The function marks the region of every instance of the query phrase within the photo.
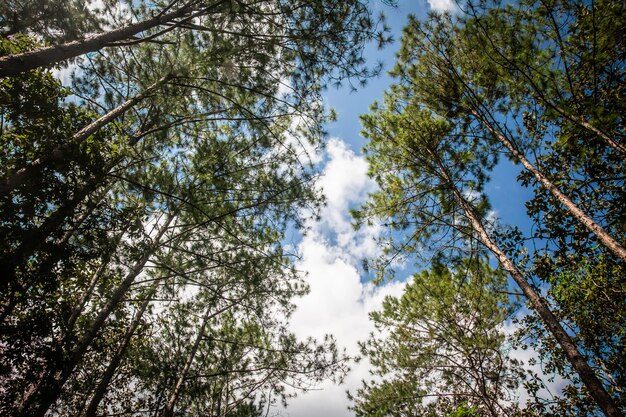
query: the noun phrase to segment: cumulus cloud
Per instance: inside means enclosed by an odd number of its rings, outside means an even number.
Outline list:
[[[352,356],[359,355],[357,341],[365,340],[373,329],[373,325],[369,320],[368,313],[381,308],[382,301],[386,295],[399,296],[404,288],[404,282],[392,282],[385,285],[376,287],[371,284],[362,282],[358,270],[353,263],[354,257],[341,247],[330,245],[319,236],[307,236],[299,246],[304,257],[297,267],[308,272],[307,282],[310,286],[310,293],[297,302],[297,309],[291,320],[292,330],[301,338],[312,336],[320,338],[329,333],[335,335],[339,346],[345,347],[348,354]],[[347,408],[349,404],[346,395],[346,390],[354,391],[360,386],[361,380],[368,378],[369,365],[366,360],[353,365],[351,371],[341,387],[329,382],[324,383],[315,390],[302,395],[291,401],[284,415],[303,417],[313,417],[317,416],[338,417],[351,415]]]
[[[357,266],[363,257],[376,256],[379,252],[375,239],[381,231],[378,225],[356,231],[352,228],[348,210],[364,201],[368,193],[375,190],[375,183],[367,177],[367,163],[364,158],[355,154],[345,143],[338,139],[331,139],[326,149],[326,164],[318,185],[324,189],[328,203],[322,211],[320,222],[311,225],[311,232],[303,238],[298,247],[302,257],[296,266],[308,274],[306,279],[310,287],[309,294],[296,301],[297,309],[291,319],[291,330],[301,338],[312,336],[320,338],[327,334],[334,334],[340,347],[345,347],[350,356],[358,355],[358,341],[365,340],[373,328],[367,313],[381,308],[383,298],[388,295],[399,296],[404,288],[404,282],[391,282],[378,287],[363,281]],[[328,382],[292,400],[286,410],[282,411],[284,415],[302,417],[325,416],[330,417],[349,416],[346,390],[354,391],[368,375],[369,363],[363,361],[355,365],[341,387]]]
[[[456,11],[457,7],[455,0],[427,0],[428,3],[431,9],[435,11],[444,12],[446,11],[451,12]]]
[[[321,214],[321,222],[315,225],[317,234],[331,238],[336,246],[349,256],[372,257],[378,255],[378,248],[375,241],[380,232],[380,225],[375,224],[356,230],[352,227],[349,209],[358,205],[364,201],[369,193],[373,192],[376,188],[375,182],[367,176],[368,166],[367,161],[362,157],[357,155],[342,141],[338,139],[330,139],[326,150],[328,161],[318,185],[323,191],[327,199],[327,204]]]
[[[358,266],[362,257],[374,257],[381,253],[376,241],[382,230],[380,226],[376,225],[356,231],[352,228],[349,209],[359,205],[367,198],[367,194],[376,190],[376,184],[367,177],[367,161],[361,156],[357,155],[341,140],[331,138],[322,159],[326,162],[318,184],[324,191],[327,198],[327,205],[322,211],[320,221],[310,225],[310,233],[303,237],[298,246],[298,252],[302,255],[296,266],[308,274],[306,280],[310,288],[310,293],[296,301],[297,308],[291,319],[291,330],[300,338],[312,337],[321,338],[328,333],[334,335],[340,347],[345,347],[349,356],[359,355],[358,342],[365,340],[374,329],[367,313],[381,309],[385,296],[400,297],[407,283],[400,281],[393,281],[376,287],[363,278]],[[363,379],[369,379],[370,363],[365,359],[357,364],[352,364],[352,369],[341,386],[328,381],[290,401],[286,409],[275,410],[275,414],[296,417],[338,417],[351,416],[346,391],[355,392]],[[538,375],[544,374],[540,364],[530,365],[531,359],[539,356],[534,349],[517,349],[510,352],[511,356],[521,360]],[[546,398],[561,391],[566,382],[557,377],[554,381],[544,380],[547,389],[542,393]],[[514,399],[523,404],[530,396],[522,389]],[[517,329],[511,322],[505,322],[502,330],[509,335]],[[489,217],[498,217],[494,211]]]
[[[539,376],[544,386],[537,393],[539,398],[549,399],[554,397],[562,395],[564,389],[569,383],[561,375],[546,374],[541,362],[541,354],[530,345],[526,349],[518,348],[512,350],[508,353],[510,357],[519,360],[524,364],[524,368]],[[519,387],[516,398],[511,399],[516,401],[522,406],[531,400],[531,394],[523,387]],[[516,324],[511,321],[503,323],[502,330],[504,334],[511,336],[520,329],[520,324]],[[518,313],[518,319],[529,312],[526,311],[522,311]]]
[[[51,70],[53,76],[60,81],[62,85],[66,86],[71,83],[71,77],[75,70],[76,70],[77,66],[73,64],[68,65],[70,66],[63,67],[59,69],[55,68]]]

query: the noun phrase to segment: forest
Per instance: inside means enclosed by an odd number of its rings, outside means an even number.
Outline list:
[[[623,416],[626,412],[626,3],[618,0],[459,0],[418,2],[423,13],[404,11],[404,0],[4,0],[0,10],[0,415],[20,417],[69,416],[232,417],[301,416],[289,406],[328,384],[343,389],[341,410],[332,415],[311,408],[305,416],[404,417],[498,417]],[[345,348],[344,329],[323,335],[294,328],[292,320],[322,272],[303,268],[302,243],[321,222],[329,229],[344,227],[327,212],[338,197],[326,175],[336,149],[363,163],[369,184],[362,199],[336,215],[349,217],[351,234],[374,230],[371,246],[352,267],[359,284],[386,296],[360,315],[370,330],[359,335],[357,353]],[[330,92],[339,90],[347,104],[382,76],[390,80],[360,117],[360,154],[338,147],[332,128],[343,116],[327,103]],[[517,223],[498,215],[517,200],[516,190],[526,190]],[[325,282],[337,303],[347,302],[340,272]],[[493,184],[504,165],[511,168],[495,205]],[[350,386],[356,368],[368,375]],[[380,56],[395,47],[392,62]],[[342,244],[320,237],[319,245]],[[315,308],[331,309],[322,298]],[[387,16],[402,17],[401,28]]]

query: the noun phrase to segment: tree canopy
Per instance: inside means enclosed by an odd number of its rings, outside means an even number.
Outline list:
[[[294,396],[287,386],[303,392],[322,379],[342,379],[347,360],[332,338],[299,340],[286,329],[295,297],[307,292],[300,272],[293,268],[294,255],[282,246],[287,229],[301,226],[307,213],[315,213],[323,199],[312,183],[316,172],[307,159],[307,147],[321,145],[327,113],[319,103],[319,94],[328,82],[363,82],[377,70],[366,66],[361,51],[368,41],[386,42],[385,27],[360,1],[337,3],[320,1],[104,2],[97,9],[72,2],[12,2],[2,7],[0,96],[1,138],[0,226],[5,237],[1,249],[2,282],[0,412],[16,416],[70,415],[85,416],[148,413],[156,415],[259,415],[265,408]],[[69,85],[63,87],[50,71],[57,62],[73,74]],[[33,13],[37,5],[53,9],[54,13]]]
[[[259,416],[324,380],[343,381],[350,359],[331,335],[318,339],[297,337],[288,329],[295,299],[308,291],[286,236],[319,214],[325,199],[316,184],[319,171],[309,153],[324,146],[327,123],[335,117],[323,101],[327,87],[361,88],[382,69],[363,52],[370,43],[383,47],[393,41],[383,15],[373,15],[374,3],[363,1],[296,0],[8,1],[0,5],[0,300],[0,413],[12,416],[111,416],[144,414],[158,416]],[[389,89],[362,119],[369,175],[379,186],[353,214],[357,226],[370,222],[381,226],[381,257],[364,262],[382,284],[399,269],[410,277],[401,297],[389,297],[370,317],[377,330],[361,343],[361,353],[370,362],[373,376],[349,396],[356,416],[622,416],[626,407],[625,340],[626,318],[626,248],[624,3],[618,1],[474,0],[456,3],[455,11],[408,18]],[[499,163],[518,167],[517,183],[532,193],[524,208],[533,225],[504,224],[492,205],[487,185]],[[563,390],[546,398],[546,378],[563,378]],[[537,355],[526,364],[516,358],[516,352],[529,349]]]
[[[535,345],[545,361],[547,372],[558,371],[572,383],[552,405],[539,405],[543,413],[597,413],[597,406],[607,415],[621,415],[623,406],[621,330],[623,326],[623,282],[624,245],[623,214],[623,98],[620,94],[623,83],[623,35],[612,23],[623,19],[624,5],[609,1],[601,3],[520,1],[515,3],[471,2],[460,4],[459,15],[433,14],[423,21],[413,18],[405,29],[402,45],[392,74],[396,79],[383,101],[362,118],[370,173],[381,188],[362,209],[355,212],[357,222],[380,220],[390,229],[385,256],[372,264],[384,278],[397,256],[417,256],[423,260],[457,262],[480,247],[487,248],[522,291],[535,313],[524,317],[519,334],[521,346]],[[497,223],[484,190],[492,170],[503,156],[523,168],[518,181],[534,190],[535,197],[525,205],[535,225],[529,237],[518,229]],[[534,242],[531,251],[524,247],[528,241]]]
[[[525,376],[519,362],[510,356],[510,347],[501,329],[512,310],[509,301],[505,274],[490,268],[485,260],[468,259],[452,269],[442,264],[435,264],[431,270],[414,275],[400,298],[389,297],[384,301],[382,310],[370,314],[377,330],[362,346],[363,354],[368,357],[374,367],[373,375],[381,379],[368,382],[356,393],[354,409],[357,416],[473,415],[490,416],[513,415],[516,410],[516,392]]]

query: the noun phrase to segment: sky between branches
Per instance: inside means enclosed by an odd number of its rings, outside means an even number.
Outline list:
[[[322,173],[318,185],[324,190],[328,203],[321,214],[321,222],[310,224],[310,234],[295,237],[296,250],[302,256],[296,266],[307,274],[306,280],[310,287],[310,294],[294,301],[298,307],[291,320],[291,328],[299,338],[316,337],[321,338],[326,334],[334,334],[340,347],[345,347],[350,355],[358,355],[357,342],[365,340],[373,328],[368,316],[369,312],[380,309],[385,295],[401,296],[406,279],[415,271],[408,268],[398,274],[397,280],[376,286],[369,282],[369,278],[359,266],[364,258],[373,258],[380,254],[376,241],[381,231],[379,226],[371,226],[354,231],[348,209],[359,206],[375,188],[375,183],[367,177],[367,163],[361,152],[365,141],[360,134],[359,115],[366,113],[373,102],[381,98],[392,81],[386,72],[393,67],[403,28],[410,13],[424,18],[429,10],[454,12],[455,6],[453,0],[399,0],[396,7],[389,7],[379,0],[372,0],[371,5],[375,14],[384,11],[396,41],[381,51],[371,44],[366,50],[366,57],[373,66],[378,60],[384,63],[383,74],[351,94],[348,87],[328,90],[324,95],[325,105],[338,111],[338,120],[328,126],[330,137],[325,150],[314,157]],[[328,382],[292,400],[286,410],[277,408],[270,410],[269,415],[279,414],[295,417],[334,417],[351,416],[346,390],[355,391],[363,379],[369,378],[367,359],[352,365],[352,369],[343,385],[338,386]],[[531,193],[514,182],[519,170],[505,160],[496,169],[487,191],[497,215],[506,223],[513,223],[524,229],[530,227],[523,205]],[[69,81],[70,67],[56,73],[66,86]]]
[[[295,301],[298,307],[291,321],[294,332],[301,337],[321,337],[327,333],[335,335],[339,345],[346,348],[350,355],[358,354],[357,342],[365,340],[373,328],[367,313],[380,309],[385,295],[400,296],[407,278],[414,272],[409,268],[399,273],[395,281],[374,286],[360,267],[362,258],[380,255],[375,239],[382,230],[374,225],[358,231],[353,230],[348,210],[362,203],[375,188],[375,183],[367,177],[367,163],[361,152],[366,140],[360,135],[359,115],[367,112],[370,105],[381,97],[393,80],[386,74],[394,65],[396,52],[399,48],[402,30],[410,13],[424,18],[429,10],[454,12],[455,6],[453,0],[402,0],[393,9],[375,0],[372,5],[376,12],[383,9],[396,41],[380,52],[372,45],[366,49],[366,58],[373,63],[381,60],[384,64],[384,73],[354,93],[349,93],[347,87],[326,91],[324,104],[338,112],[338,121],[328,126],[331,139],[319,159],[323,172],[319,185],[323,188],[328,200],[319,223],[311,225],[311,232],[298,243],[298,251],[302,257],[297,266],[308,274],[306,280],[310,286],[310,294]],[[368,375],[369,363],[365,360],[354,365],[344,384],[339,386],[327,383],[291,401],[286,410],[279,410],[282,414],[294,417],[334,417],[351,416],[345,390],[354,391]],[[503,161],[494,170],[491,182],[486,189],[494,208],[494,213],[506,223],[514,224],[526,231],[531,225],[524,211],[524,202],[530,198],[531,192],[516,183],[515,178],[519,170],[508,161]],[[525,361],[533,355],[532,351],[514,353]]]

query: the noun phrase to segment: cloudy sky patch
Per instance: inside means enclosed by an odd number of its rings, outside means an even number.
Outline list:
[[[375,188],[375,183],[367,177],[367,163],[363,157],[355,154],[346,143],[334,137],[329,142],[325,152],[326,163],[318,185],[324,189],[327,199],[327,205],[322,211],[320,221],[311,225],[310,233],[304,236],[298,247],[301,258],[297,263],[297,268],[307,273],[306,280],[310,287],[309,295],[296,300],[297,308],[291,319],[291,329],[299,338],[314,337],[321,338],[326,334],[334,335],[340,347],[346,349],[349,356],[359,355],[357,341],[365,340],[373,328],[368,316],[369,312],[380,309],[385,295],[400,296],[404,287],[404,282],[395,281],[376,286],[363,280],[358,266],[363,258],[379,255],[379,248],[375,241],[381,230],[377,224],[354,231],[348,209],[360,205]],[[351,364],[352,369],[343,385],[338,386],[329,381],[291,401],[284,415],[302,417],[331,417],[350,416],[346,390],[354,391],[368,375],[369,364],[364,360],[357,364]]]

